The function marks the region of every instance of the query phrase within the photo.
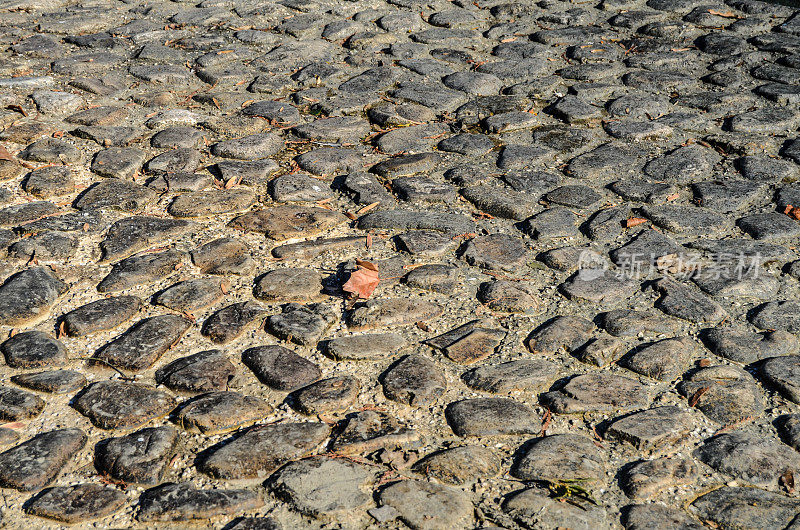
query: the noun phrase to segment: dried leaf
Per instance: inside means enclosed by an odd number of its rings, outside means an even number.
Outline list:
[[[370,297],[380,282],[378,275],[377,266],[369,262],[357,260],[358,269],[350,274],[348,281],[342,287],[343,291],[354,294],[358,298],[366,299]],[[371,268],[364,266],[368,264]]]
[[[625,221],[625,227],[627,228],[631,228],[647,222],[647,218],[632,217],[634,218],[630,218]]]
[[[5,160],[12,160],[15,158],[11,154],[6,148],[1,145],[0,146],[0,159]]]
[[[689,406],[695,408],[701,397],[712,387],[708,386],[706,387],[702,387],[695,392],[691,397],[689,401]]]
[[[792,205],[787,205],[784,210],[784,214],[788,215],[790,217],[797,220],[800,220],[800,207],[796,207]]]
[[[25,424],[21,422],[14,422],[10,423],[7,423],[0,425],[0,428],[5,428],[14,429],[21,428],[25,426]]]
[[[356,260],[356,265],[363,268],[368,269],[372,271],[378,272],[378,266],[373,263],[368,261],[357,259]]]
[[[737,18],[735,19],[741,18],[740,16],[735,13],[731,11],[727,11],[723,12],[717,10],[711,9],[709,9],[708,12],[709,14],[719,16],[725,18]]]
[[[14,111],[19,113],[23,115],[23,117],[27,117],[29,115],[28,114],[22,106],[17,104],[7,105],[6,109]]]
[[[423,321],[419,321],[414,324],[421,330],[429,333],[430,329],[429,326],[424,322]]]
[[[545,408],[545,411],[543,415],[542,421],[542,425],[540,433],[540,436],[545,436],[546,432],[550,425],[552,420],[552,414],[549,409]]]
[[[780,479],[781,485],[785,488],[788,493],[792,494],[795,490],[795,483],[793,473],[791,469],[787,469],[781,476]]]
[[[357,211],[355,215],[362,215],[372,210],[378,206],[380,205],[380,201],[377,201],[365,206]]]

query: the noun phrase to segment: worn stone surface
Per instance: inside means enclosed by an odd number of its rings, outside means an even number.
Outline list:
[[[797,337],[790,333],[778,330],[769,332],[758,333],[722,328],[713,328],[704,338],[710,349],[715,354],[730,360],[747,364],[771,357],[797,353],[799,347]]]
[[[601,479],[605,472],[604,455],[590,438],[578,435],[564,434],[544,437],[536,439],[525,448],[512,469],[513,476],[525,480],[539,480],[552,482],[565,481],[579,479],[591,481],[597,481]]]
[[[135,371],[140,371],[151,366],[181,338],[191,326],[191,321],[183,316],[173,315],[163,315],[144,319],[138,322],[117,338],[99,349],[93,357],[98,363],[104,363],[124,370]]]
[[[347,410],[355,401],[361,386],[357,378],[350,376],[336,376],[315,382],[294,392],[293,401],[296,408],[304,414],[315,414]]]
[[[747,483],[762,487],[776,489],[781,485],[781,478],[785,473],[794,474],[800,463],[800,458],[794,450],[776,440],[744,432],[733,432],[718,435],[706,441],[704,445],[696,450],[696,455],[701,461],[720,472]]]
[[[68,290],[68,286],[51,273],[49,269],[42,267],[33,267],[17,273],[6,279],[0,287],[0,325],[12,326],[29,323],[40,319],[47,315],[55,301]]]
[[[526,339],[526,346],[534,353],[553,353],[564,347],[568,352],[575,350],[586,343],[591,337],[591,333],[595,327],[592,322],[577,316],[559,316],[542,325]]]
[[[445,377],[435,363],[428,358],[421,355],[413,354],[404,357],[383,374],[381,382],[384,394],[391,399],[414,406],[418,406],[435,400],[443,394],[447,385]]]
[[[700,410],[712,420],[726,425],[737,422],[758,414],[763,410],[763,397],[750,374],[734,366],[720,365],[703,368],[688,376],[679,386],[680,392],[689,399],[689,403]]]
[[[390,506],[398,512],[400,519],[412,528],[422,530],[439,528],[443,525],[467,525],[472,518],[472,507],[466,495],[462,492],[451,487],[424,481],[414,480],[405,480],[397,482],[382,490],[379,499],[382,505]]]
[[[519,360],[474,368],[462,374],[461,378],[471,388],[487,392],[498,393],[505,393],[513,391],[536,392],[543,390],[557,377],[558,369],[554,363],[543,359]]]
[[[70,393],[84,387],[87,383],[86,377],[80,372],[69,370],[53,370],[49,371],[19,374],[12,377],[11,381],[20,386],[41,392],[45,392],[59,394]]]
[[[272,407],[263,399],[231,391],[216,391],[204,394],[183,403],[181,407],[175,414],[175,421],[182,428],[189,432],[199,433],[210,435],[228,432],[243,426],[249,425],[264,418],[272,411]]]
[[[355,454],[375,451],[379,449],[391,450],[403,447],[419,441],[419,434],[412,429],[408,428],[391,416],[377,411],[367,410],[348,415],[337,428],[329,447],[334,453],[347,454]]]
[[[217,344],[225,344],[235,339],[256,322],[263,322],[267,314],[266,309],[256,302],[248,301],[236,303],[218,310],[204,321],[201,333]]]
[[[665,489],[676,485],[691,484],[696,478],[699,470],[690,458],[668,457],[662,457],[637,463],[625,470],[622,480],[622,487],[626,495],[632,499],[639,500],[650,498]]]
[[[330,428],[322,423],[305,422],[307,423],[285,423],[270,425],[262,425],[251,428],[225,445],[216,449],[203,459],[199,469],[215,478],[228,479],[265,478],[284,464],[315,451],[330,433]]]
[[[651,451],[682,441],[695,426],[695,420],[690,412],[675,406],[663,406],[653,408],[612,420],[605,432],[605,437],[628,443],[641,450]]]
[[[0,349],[4,354],[7,365],[16,368],[33,368],[63,365],[67,360],[67,351],[62,342],[41,331],[27,331],[15,335],[0,344]]]
[[[230,380],[234,378],[236,373],[236,368],[228,359],[227,355],[220,350],[208,350],[185,357],[180,358],[164,366],[156,371],[155,376],[156,382],[176,391],[195,392],[204,392],[225,390]]]
[[[310,237],[332,228],[347,221],[346,217],[336,212],[316,207],[292,206],[278,206],[271,208],[248,213],[233,219],[228,226],[236,229],[264,233],[268,238],[280,241],[301,237]]]
[[[36,394],[15,388],[2,386],[0,389],[0,419],[10,422],[30,420],[40,415],[45,406],[46,402]]]
[[[576,500],[577,505],[559,501],[550,497],[545,490],[534,488],[522,490],[511,495],[503,501],[503,510],[515,521],[529,528],[543,527],[554,528],[562,527],[588,530],[594,528],[609,528],[611,523],[608,516],[602,507],[592,505],[587,502],[582,503]]]
[[[91,385],[74,400],[73,405],[77,411],[89,418],[93,424],[102,429],[128,429],[138,427],[156,418],[164,416],[176,406],[176,400],[166,392],[135,383],[112,381],[101,381]]]
[[[290,463],[282,468],[268,480],[269,487],[277,497],[289,503],[300,512],[315,517],[319,517],[340,511],[357,509],[365,505],[370,501],[370,497],[365,491],[374,476],[369,467],[351,461],[323,456],[319,456]],[[331,477],[336,477],[335,481],[330,481]]]
[[[147,484],[156,484],[160,482],[169,460],[175,451],[178,438],[177,430],[173,426],[147,427],[146,428],[121,437],[108,439],[99,444],[95,450],[95,463],[98,469],[111,477],[128,483]]]
[[[252,271],[255,265],[247,245],[236,239],[230,238],[219,238],[205,244],[191,253],[192,262],[205,274],[225,275],[230,274],[246,274]]]
[[[276,390],[291,391],[307,385],[319,379],[322,374],[317,365],[292,351],[278,345],[249,348],[242,353],[242,362],[253,371],[260,381]]]
[[[71,486],[62,486],[50,488],[34,497],[25,510],[29,514],[70,524],[102,518],[114,513],[122,508],[126,502],[125,494],[113,488],[95,484],[78,484]]]
[[[33,491],[41,488],[53,481],[68,462],[75,452],[79,451],[86,444],[87,436],[78,428],[68,428],[43,432],[0,454],[0,482],[3,486],[24,491]]]
[[[177,270],[182,265],[184,253],[174,250],[167,250],[159,252],[142,254],[129,257],[115,263],[108,275],[97,285],[98,292],[105,293],[117,292],[164,278]]]
[[[459,485],[473,482],[482,478],[489,478],[497,475],[501,468],[501,462],[493,451],[485,447],[468,445],[444,450],[428,455],[414,465],[414,470],[427,476],[449,484]]]
[[[682,509],[673,508],[660,504],[651,503],[647,504],[633,504],[628,506],[622,516],[622,521],[626,529],[642,529],[657,528],[663,525],[668,524],[675,528],[679,528],[683,530],[699,530],[705,527],[701,524]]]
[[[531,434],[537,432],[541,424],[540,419],[531,408],[524,404],[511,399],[501,398],[475,398],[452,403],[445,409],[448,422],[455,433],[461,437],[476,436]]]
[[[135,216],[118,220],[111,226],[100,246],[103,252],[103,260],[110,261],[125,258],[138,251],[150,246],[166,237],[176,236],[187,231],[193,227],[190,221],[165,219],[155,217]]]
[[[399,298],[387,299],[383,298],[370,300],[355,308],[350,314],[348,321],[348,328],[353,331],[359,331],[392,326],[403,326],[437,317],[442,313],[443,308],[434,302],[422,301]]]
[[[690,474],[691,452],[723,434],[749,433],[755,444],[777,441],[800,447],[792,426],[800,318],[800,219],[800,17],[797,6],[759,0],[603,0],[599,2],[427,0],[321,0],[75,3],[62,0],[0,0],[0,336],[2,404],[5,431],[25,440],[56,428],[81,426],[92,443],[73,451],[57,488],[96,484],[125,493],[125,508],[75,526],[332,527],[659,528],[798,526],[790,509],[773,524],[747,499],[721,502],[705,515],[691,511],[715,488],[754,484],[697,460],[698,474]],[[291,460],[317,454],[363,466],[375,477],[357,486],[365,500],[314,513],[258,485],[287,461],[230,485],[202,469],[203,458],[236,442],[250,423],[282,425],[304,420],[330,425],[330,438]],[[509,472],[532,438],[564,435],[587,438],[602,455],[603,475],[586,488],[597,505],[581,494],[581,483],[509,480]],[[167,427],[177,427],[141,472],[91,466],[99,443],[132,430]],[[111,435],[75,409],[89,390],[112,382],[163,392],[177,403],[151,418],[122,398],[110,397],[107,421],[124,425]],[[23,530],[68,524],[25,512],[32,495],[5,489],[3,523]],[[511,407],[477,408],[458,419],[481,435],[463,439],[450,426],[455,405],[497,397],[531,409],[523,429]],[[450,495],[413,486],[390,505],[380,495],[394,483],[418,479],[450,485],[465,502],[442,507]],[[229,397],[213,401],[182,428],[177,421],[181,408],[218,391]],[[143,494],[133,475],[185,484]],[[415,461],[444,451],[438,474],[421,472]],[[794,500],[789,473],[776,483],[756,485]],[[378,265],[378,279],[364,279],[359,290],[358,262]],[[322,490],[336,493],[337,470],[317,475]],[[269,414],[244,414],[249,398],[271,407]],[[476,446],[452,453],[460,438]]]
[[[307,302],[316,300],[321,297],[322,283],[322,277],[318,272],[312,269],[294,268],[281,268],[269,272],[258,278],[254,287],[254,296],[260,300],[286,302]]]
[[[587,374],[576,376],[560,389],[542,394],[540,399],[552,410],[559,413],[576,413],[590,411],[623,411],[645,407],[649,401],[649,392],[646,386],[633,379],[603,372],[596,372]]]
[[[71,336],[83,336],[102,331],[113,329],[134,317],[142,306],[141,300],[133,296],[120,296],[101,299],[82,306],[62,316],[66,333]]]
[[[690,512],[703,520],[709,520],[721,526],[736,528],[747,528],[753,525],[763,528],[777,529],[787,527],[800,511],[800,504],[793,498],[756,488],[726,486],[701,496],[690,505]]]
[[[233,514],[246,510],[258,508],[263,505],[263,501],[258,493],[247,490],[223,489],[218,490],[196,489],[186,482],[177,484],[168,484],[147,490],[140,496],[139,503],[138,520],[145,522],[150,521],[199,521],[206,520],[210,517]]]
[[[155,303],[181,313],[190,314],[209,306],[220,300],[224,293],[223,281],[216,279],[202,278],[183,281],[169,287],[157,295],[154,300]]]
[[[768,383],[779,390],[781,394],[791,401],[797,403],[800,398],[800,363],[798,363],[795,356],[782,356],[768,359],[760,368],[761,374]]]
[[[319,304],[302,305],[297,303],[290,303],[283,306],[281,313],[267,317],[267,329],[276,336],[285,340],[303,345],[314,344],[319,340],[336,321],[337,315],[330,306]]]
[[[328,340],[325,344],[326,352],[336,359],[369,360],[375,360],[396,354],[407,346],[408,342],[403,336],[397,333],[368,333],[343,336]]]
[[[505,336],[505,331],[491,327],[491,323],[485,323],[478,321],[472,321],[444,334],[427,341],[429,345],[442,350],[449,359],[460,364],[471,364],[484,359],[492,355]]]
[[[681,374],[687,367],[688,362],[696,348],[696,343],[685,337],[680,338],[666,339],[638,346],[624,360],[624,366],[635,372],[662,381],[669,381]]]

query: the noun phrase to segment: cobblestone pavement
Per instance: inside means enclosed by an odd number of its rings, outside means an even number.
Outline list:
[[[628,0],[573,1],[443,0],[202,0],[0,0],[0,352],[0,475],[2,524],[9,528],[180,528],[277,529],[309,528],[780,529],[800,526],[800,253],[800,10],[756,1]]]

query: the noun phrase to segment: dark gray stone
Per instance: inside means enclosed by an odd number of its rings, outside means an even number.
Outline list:
[[[288,349],[278,345],[249,348],[242,353],[242,362],[253,371],[260,381],[274,389],[284,391],[292,391],[312,383],[321,377],[321,372],[317,365]]]
[[[124,493],[113,488],[97,484],[77,484],[69,486],[60,486],[49,488],[36,496],[25,506],[25,513],[70,524],[72,524],[106,517],[121,509],[126,504],[126,497]]]
[[[261,420],[272,412],[273,408],[263,399],[231,391],[218,391],[206,393],[182,403],[180,409],[175,412],[175,422],[187,432],[204,434],[208,436],[233,431]]]
[[[447,406],[445,413],[448,423],[456,434],[461,437],[474,436],[515,435],[538,433],[541,427],[541,421],[533,409],[522,403],[507,398],[474,398],[451,403]]]
[[[685,378],[679,386],[679,390],[689,401],[690,405],[699,409],[709,418],[724,425],[734,424],[747,418],[760,414],[764,408],[762,395],[751,375],[744,371],[733,366],[722,365],[703,368]]]
[[[32,368],[56,366],[65,364],[67,360],[67,351],[62,342],[43,332],[34,330],[18,333],[0,344],[0,349],[4,354],[7,365],[14,368]]]
[[[69,393],[83,388],[87,383],[86,377],[79,372],[70,370],[54,370],[34,373],[29,373],[16,375],[11,378],[12,382],[20,386],[41,392],[45,392],[59,394]]]
[[[155,378],[157,383],[176,391],[199,392],[219,391],[227,389],[229,381],[235,377],[236,368],[228,359],[227,355],[220,350],[207,350],[185,357],[180,358],[164,366],[156,371]]]
[[[711,521],[723,528],[746,528],[754,526],[765,529],[776,530],[789,527],[792,522],[800,511],[800,502],[793,498],[755,488],[743,487],[730,487],[726,486],[705,494],[693,501],[689,508],[690,512],[705,521]]]
[[[37,321],[46,316],[57,299],[68,290],[68,286],[52,274],[50,270],[44,267],[32,267],[15,274],[6,279],[0,287],[0,324],[8,326],[17,326]]]
[[[404,357],[383,374],[381,381],[384,394],[390,399],[414,406],[420,406],[434,401],[444,394],[447,386],[446,380],[443,374],[436,364],[428,358],[417,354],[413,354]]]
[[[633,379],[604,372],[595,372],[577,376],[571,379],[560,389],[542,394],[540,398],[544,405],[554,412],[561,413],[577,413],[593,411],[611,412],[616,411],[627,411],[646,407],[650,400],[650,391],[648,387]]]
[[[111,330],[133,318],[140,310],[142,303],[138,297],[132,296],[119,296],[101,299],[84,305],[65,314],[62,318],[64,325],[64,330],[68,335],[77,337],[84,336],[101,331]]]
[[[139,497],[139,508],[137,519],[142,522],[157,521],[171,522],[176,521],[205,521],[212,517],[236,514],[243,511],[257,509],[263,505],[263,501],[257,492],[240,489],[196,489],[187,483],[175,484],[171,483],[147,490]]]
[[[175,315],[162,315],[144,319],[131,326],[127,331],[111,342],[100,348],[93,357],[100,364],[107,364],[125,370],[136,372],[143,370],[151,366],[167,351],[178,342],[191,326],[192,322],[183,316]]]
[[[46,486],[54,480],[75,454],[83,448],[87,441],[87,436],[78,428],[69,428],[43,432],[0,454],[0,483],[5,487],[16,489],[22,491],[34,491]]]
[[[95,447],[95,464],[100,471],[115,479],[134,484],[158,484],[161,480],[169,460],[175,452],[178,436],[177,430],[171,426],[162,426],[142,429],[122,437],[106,439]]]
[[[325,423],[284,423],[255,426],[207,455],[201,462],[200,470],[214,478],[230,480],[259,478],[264,479],[284,464],[303,457],[314,452],[329,435],[330,429]]]

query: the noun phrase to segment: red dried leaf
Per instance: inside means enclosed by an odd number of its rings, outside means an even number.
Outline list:
[[[631,228],[647,222],[647,218],[643,218],[633,217],[634,218],[630,218],[625,221],[625,227],[627,228]]]
[[[737,19],[741,18],[740,16],[735,13],[731,11],[726,11],[724,12],[712,9],[709,9],[708,12],[709,14],[717,16],[724,18],[733,18]]]
[[[15,158],[11,154],[6,148],[1,145],[0,146],[0,159],[5,160],[12,160]]]
[[[790,494],[794,493],[795,489],[795,482],[793,473],[791,469],[788,469],[781,475],[780,480],[781,484],[786,490]]]
[[[373,263],[368,261],[357,259],[356,260],[356,265],[359,267],[371,270],[372,271],[378,272],[378,266]]]
[[[702,387],[697,390],[691,397],[688,404],[692,408],[696,406],[700,399],[711,387],[707,386],[708,387]]]
[[[364,262],[357,260],[359,266],[357,270],[351,273],[349,279],[342,287],[343,291],[353,294],[358,298],[368,299],[377,287],[380,281],[377,270],[377,266],[369,262]],[[371,268],[366,267],[365,265],[371,266]]]
[[[800,220],[800,208],[792,205],[787,205],[784,210],[784,214],[788,215],[788,216],[797,220]]]

